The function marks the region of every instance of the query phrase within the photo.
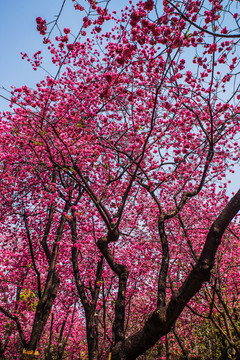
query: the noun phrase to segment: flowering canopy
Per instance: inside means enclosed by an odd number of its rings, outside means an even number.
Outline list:
[[[90,0],[84,6],[74,2],[75,10],[86,11],[79,34],[74,38],[70,28],[65,28],[52,40],[52,29],[40,16],[35,20],[57,70],[56,77],[47,76],[33,90],[26,86],[12,90],[11,110],[1,113],[1,175],[0,192],[2,248],[0,271],[1,280],[0,305],[2,328],[0,351],[11,359],[11,353],[35,354],[37,350],[46,357],[79,359],[87,354],[89,359],[134,359],[155,345],[161,337],[169,333],[180,316],[174,332],[183,355],[185,351],[180,336],[189,332],[187,321],[189,313],[183,309],[188,306],[196,313],[205,313],[217,292],[222,308],[225,296],[221,292],[222,277],[229,272],[229,259],[235,259],[237,265],[231,269],[232,280],[227,282],[230,292],[236,287],[239,264],[235,256],[238,249],[238,237],[237,214],[240,208],[240,191],[230,201],[226,193],[226,176],[239,159],[239,89],[237,85],[239,58],[237,51],[240,36],[235,2],[229,1],[164,1],[162,5],[150,0],[128,5],[120,15],[109,11],[107,2],[102,7]],[[40,50],[30,60],[34,70],[41,66],[42,56]],[[223,236],[222,254],[213,270],[217,251]],[[206,283],[199,295],[203,300],[193,299],[202,286]],[[230,338],[229,345],[236,350],[236,344]],[[237,297],[233,294],[229,297],[234,304]],[[234,332],[233,315],[229,314]],[[112,30],[107,28],[108,23],[114,24]],[[164,355],[164,350],[159,351],[159,358]],[[215,285],[209,280],[212,273]],[[214,322],[213,306],[210,311]]]

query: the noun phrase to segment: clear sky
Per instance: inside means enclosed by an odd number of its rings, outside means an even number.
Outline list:
[[[54,20],[61,7],[62,0],[0,0],[0,38],[1,42],[0,71],[0,86],[9,90],[11,85],[18,87],[25,84],[33,87],[45,74],[42,70],[33,71],[31,65],[25,60],[21,60],[21,51],[28,54],[30,56],[39,50],[45,49],[42,43],[43,38],[36,29],[36,17],[40,16],[48,21]],[[73,5],[71,0],[67,0],[63,15],[60,24],[64,27],[70,27],[73,32],[77,31],[80,20],[79,12],[73,10]],[[0,99],[0,110],[6,109],[7,105],[6,101]],[[50,63],[45,64],[46,69],[49,70]],[[7,96],[7,93],[1,90],[1,94]]]
[[[0,63],[0,94],[9,97],[8,93],[3,88],[11,91],[11,85],[19,87],[25,84],[32,87],[47,74],[42,70],[33,71],[31,65],[25,60],[21,59],[21,51],[28,54],[30,56],[39,50],[43,50],[43,56],[45,47],[42,43],[43,38],[36,29],[36,17],[40,16],[48,21],[54,20],[54,17],[58,14],[63,0],[0,0],[0,46],[1,50]],[[61,27],[69,27],[72,33],[77,33],[81,22],[81,16],[79,11],[74,11],[72,0],[66,0],[66,4],[60,22]],[[230,176],[232,183],[229,188],[229,194],[239,188],[240,181],[240,174],[239,167],[235,166],[236,174]],[[112,0],[110,4],[113,9],[114,5],[119,11],[127,2],[126,0]],[[54,75],[57,69],[48,61],[44,61],[45,68]],[[8,109],[8,102],[0,97],[0,111]]]
[[[0,88],[4,87],[9,90],[12,84],[17,87],[25,85],[33,86],[47,74],[43,71],[38,69],[38,71],[33,71],[31,65],[25,60],[21,60],[21,52],[26,53],[30,56],[39,50],[43,50],[43,55],[46,48],[42,43],[43,38],[36,29],[36,17],[40,16],[48,22],[54,20],[55,16],[59,13],[63,0],[0,0],[0,40],[1,44],[0,69]],[[74,10],[72,0],[66,0],[63,12],[59,23],[61,28],[66,27],[70,28],[73,35],[78,33],[82,13]],[[112,0],[110,4],[112,9],[120,10],[129,1],[125,0]],[[54,74],[56,70],[49,61],[44,63],[46,69]],[[0,98],[0,111],[6,109],[7,102]],[[0,90],[0,94],[7,97],[7,92]]]
[[[20,53],[22,51],[31,54],[38,50],[41,45],[42,39],[36,29],[36,16],[49,17],[49,13],[52,17],[57,13],[59,6],[59,1],[53,0],[12,0],[10,1],[0,0],[0,29],[1,45],[0,68],[0,85],[9,89],[10,85],[20,86],[20,85],[25,83],[30,85],[36,81],[33,81],[41,75],[33,72],[30,65],[26,61],[22,61]],[[1,102],[1,110],[3,107],[3,102]]]

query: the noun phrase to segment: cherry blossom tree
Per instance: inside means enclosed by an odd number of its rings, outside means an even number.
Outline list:
[[[158,344],[158,359],[165,355],[160,341],[172,331],[181,353],[186,357],[190,350],[181,338],[190,331],[187,324],[191,312],[216,326],[237,354],[238,346],[233,337],[238,335],[235,310],[229,310],[228,299],[234,304],[238,295],[238,264],[232,268],[227,265],[232,250],[235,257],[238,248],[240,197],[240,190],[230,199],[226,193],[228,178],[239,158],[239,57],[237,51],[240,37],[236,2],[211,0],[183,2],[164,0],[163,4],[150,0],[131,3],[119,14],[110,10],[111,1],[97,4],[90,0],[84,4],[73,3],[83,25],[75,37],[69,28],[60,29],[59,21],[65,1],[56,20],[48,24],[40,16],[36,20],[38,29],[57,69],[55,77],[49,75],[32,89],[26,86],[12,90],[10,109],[1,114],[1,231],[2,237],[0,310],[5,331],[0,342],[0,352],[7,358],[22,351],[22,358],[35,357],[55,358],[124,359],[135,359]],[[40,50],[31,58],[24,54],[35,70],[43,65]],[[224,275],[228,271],[235,280],[223,289]],[[228,324],[226,332],[223,323],[216,321],[219,311]],[[53,39],[56,28],[60,33]]]

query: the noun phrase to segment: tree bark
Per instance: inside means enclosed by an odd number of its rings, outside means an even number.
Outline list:
[[[44,293],[38,303],[35,315],[32,331],[30,340],[26,348],[30,350],[35,350],[37,347],[45,325],[47,321],[50,314],[53,303],[56,297],[60,282],[57,274],[54,269],[54,271],[49,273],[48,276]]]
[[[114,360],[134,360],[155,344],[163,336],[167,334],[191,298],[198,292],[205,281],[209,281],[214,263],[216,253],[221,241],[222,236],[231,221],[236,215],[240,209],[240,189],[233,197],[222,211],[218,217],[213,223],[208,233],[202,252],[198,261],[185,280],[177,292],[173,294],[167,306],[163,306],[159,307],[150,315],[143,328],[123,341],[117,343],[113,349],[111,359]]]

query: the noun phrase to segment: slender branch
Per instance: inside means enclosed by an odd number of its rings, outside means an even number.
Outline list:
[[[27,234],[28,241],[29,245],[30,252],[33,265],[35,271],[37,276],[38,296],[39,300],[41,297],[41,278],[40,273],[37,268],[35,261],[33,249],[30,232],[28,224],[27,217],[25,212],[24,210],[23,218],[24,216],[24,221]]]
[[[44,233],[43,238],[41,242],[41,244],[44,250],[46,256],[48,260],[49,261],[50,261],[51,255],[51,253],[47,244],[47,240],[52,224],[55,207],[55,205],[53,204],[51,204],[49,210],[48,218]]]
[[[221,34],[213,32],[215,33],[201,27],[192,21],[191,21],[189,17],[185,16],[171,1],[167,0],[165,1],[170,4],[182,17],[182,18],[195,27],[201,31],[213,36],[223,38],[240,38],[240,35],[235,34],[231,35],[224,34],[220,33]]]
[[[26,342],[22,327],[21,326],[20,322],[17,316],[15,315],[13,315],[8,311],[1,306],[0,307],[0,311],[6,316],[15,322],[17,327],[20,338],[23,346],[25,347],[27,343]]]
[[[217,288],[216,292],[219,299],[226,313],[226,314],[230,321],[239,339],[240,339],[240,332],[234,322],[231,315],[230,314],[226,304],[222,297],[221,293]]]
[[[165,215],[165,219],[169,219],[172,218],[178,214],[182,209],[186,203],[188,199],[193,197],[197,195],[201,190],[204,184],[207,174],[209,166],[213,158],[214,154],[213,146],[214,145],[210,144],[209,148],[204,167],[201,179],[199,184],[195,190],[191,191],[185,191],[182,196],[178,204],[177,204],[175,209],[170,211]]]
[[[77,236],[76,219],[76,215],[75,213],[76,211],[72,209],[72,219],[70,223],[71,228],[72,242],[73,243],[72,250],[72,259],[73,271],[75,279],[77,290],[87,316],[89,313],[90,308],[88,296],[85,292],[84,285],[81,279],[80,272],[78,264],[78,250],[76,244],[77,246]]]
[[[162,255],[161,266],[159,274],[158,283],[158,295],[157,306],[158,308],[163,307],[166,305],[166,281],[168,272],[169,260],[169,250],[167,236],[165,231],[164,222],[159,216],[158,223],[158,229],[160,237],[162,249]]]

